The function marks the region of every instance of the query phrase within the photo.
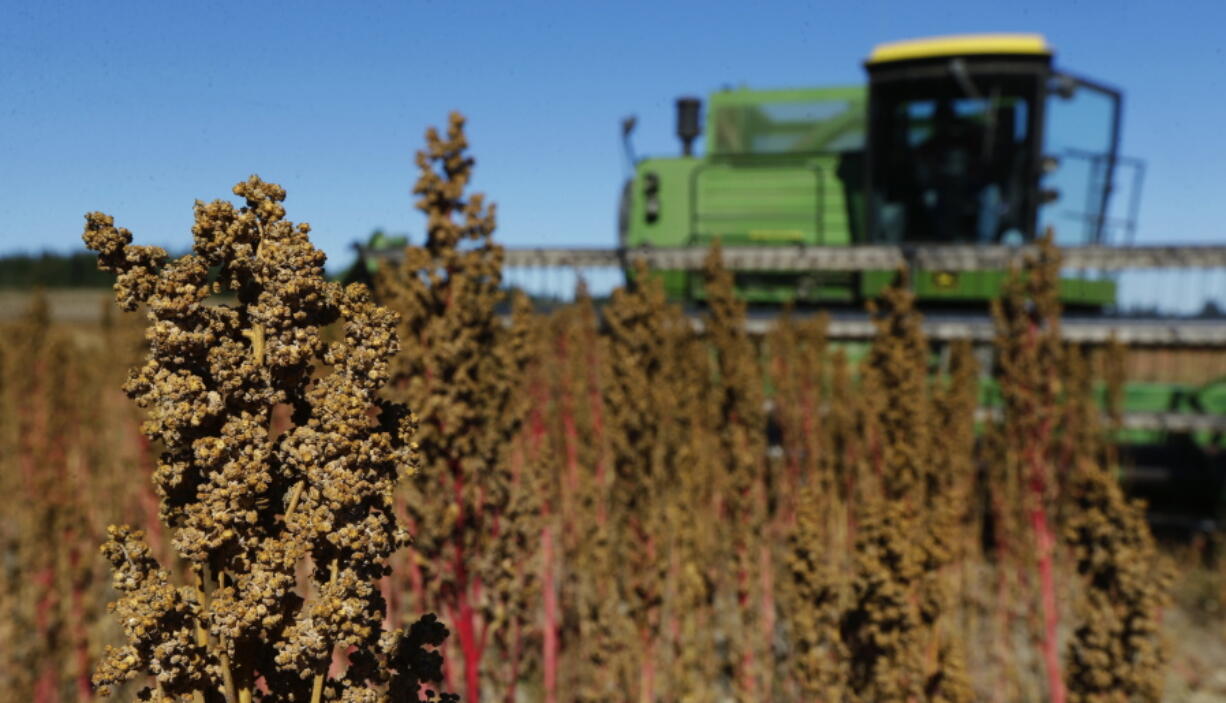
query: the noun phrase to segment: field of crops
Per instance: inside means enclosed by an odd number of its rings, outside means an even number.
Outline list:
[[[599,309],[586,298],[546,314],[502,293],[493,207],[465,192],[472,168],[459,117],[443,135],[430,132],[415,191],[429,237],[367,288],[326,282],[307,228],[285,220],[284,190],[253,177],[233,188],[238,200],[197,204],[193,255],[170,261],[97,212],[88,216],[84,241],[117,277],[116,300],[95,322],[57,321],[38,300],[0,336],[0,628],[2,699],[47,703],[98,698],[204,702],[443,700],[568,703],[574,701],[1226,701],[1226,571],[1213,563],[1211,540],[1160,546],[1116,480],[1120,390],[1130,368],[1123,348],[1078,349],[1059,341],[1058,252],[1049,248],[1018,275],[994,311],[999,337],[988,369],[965,343],[933,356],[903,279],[876,304],[878,335],[862,358],[827,342],[822,318],[782,319],[766,337],[751,337],[716,248],[705,273],[710,300],[700,334],[645,269]],[[989,375],[998,381],[1006,404],[999,419],[976,425],[977,385]],[[1105,413],[1093,402],[1095,383],[1107,387]]]

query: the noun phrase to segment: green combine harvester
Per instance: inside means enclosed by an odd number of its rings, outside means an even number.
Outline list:
[[[709,95],[704,125],[701,100],[683,97],[677,101],[677,129],[682,155],[638,159],[621,195],[618,248],[623,252],[704,250],[717,240],[727,249],[780,253],[774,262],[732,264],[739,295],[761,310],[786,304],[858,311],[895,278],[896,268],[844,266],[837,270],[780,265],[778,259],[824,249],[969,247],[980,250],[1029,244],[1050,228],[1059,246],[1087,248],[1129,243],[1137,209],[1139,170],[1135,171],[1125,217],[1112,217],[1112,195],[1123,166],[1139,169],[1138,161],[1120,157],[1121,92],[1054,67],[1052,50],[1039,35],[976,35],[922,39],[879,45],[866,60],[868,86],[775,90],[728,89]],[[1171,429],[1170,419],[1226,418],[1226,380],[1209,377],[1196,382],[1151,380],[1128,384],[1125,403],[1134,423],[1122,435],[1134,489],[1181,523],[1222,514],[1221,422]],[[933,314],[956,313],[985,322],[987,302],[1000,295],[1006,271],[1001,267],[913,268],[912,283],[922,308]],[[1078,274],[1062,278],[1061,297],[1069,313],[1093,319],[1117,305],[1117,286],[1111,276]],[[670,269],[666,263],[655,266],[673,300],[702,305],[702,273],[692,266]],[[999,408],[1001,400],[991,379],[985,378],[982,406]],[[867,342],[845,342],[852,357],[865,350]],[[705,132],[705,155],[694,154],[694,141]],[[623,131],[628,155],[632,122]],[[1143,418],[1166,418],[1147,425]]]
[[[725,246],[831,247],[934,244],[1011,245],[1027,243],[1051,226],[1061,246],[1103,244],[1108,236],[1110,198],[1119,163],[1121,96],[1117,90],[1054,68],[1048,43],[1038,35],[977,35],[916,40],[880,45],[867,60],[868,86],[781,90],[723,90],[710,95],[705,126],[697,98],[678,99],[677,131],[683,146],[682,156],[639,159],[621,197],[619,233],[622,248],[706,247],[717,239]],[[858,305],[879,293],[895,274],[892,270],[790,272],[743,270],[736,273],[739,292],[753,304]],[[923,304],[953,306],[980,305],[999,294],[1003,273],[998,270],[920,271],[913,284]],[[1115,283],[1106,277],[1065,279],[1062,294],[1070,308],[1098,309],[1115,303]],[[676,270],[662,272],[671,296],[681,301],[703,300],[699,274]],[[693,155],[693,141],[705,131],[705,155]]]

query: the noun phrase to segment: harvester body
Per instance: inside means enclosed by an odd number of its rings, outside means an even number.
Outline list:
[[[1062,245],[1102,244],[1130,224],[1110,216],[1112,186],[1119,161],[1120,92],[1053,68],[1048,44],[1038,35],[977,35],[898,42],[877,47],[866,63],[869,85],[791,90],[724,89],[709,96],[704,155],[641,159],[624,188],[619,236],[623,247],[705,247],[717,239],[726,246],[837,247],[868,244],[1025,244],[1050,227]],[[751,303],[858,304],[875,296],[893,278],[893,271],[779,273],[768,270],[737,270],[738,292]],[[978,305],[1000,294],[1003,271],[919,271],[913,283],[922,302],[938,305]],[[1100,308],[1115,303],[1115,284],[1110,278],[1078,276],[1063,280],[1062,298],[1070,306]],[[697,276],[679,271],[662,272],[672,297],[699,302],[705,297]]]

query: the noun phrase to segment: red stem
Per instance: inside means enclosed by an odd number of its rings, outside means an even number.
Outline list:
[[[545,703],[557,703],[557,676],[559,645],[558,630],[558,599],[554,578],[554,549],[552,529],[546,526],[543,531],[542,539],[543,565],[544,627],[543,644]]]
[[[1005,513],[1004,503],[998,488],[993,490],[991,503],[996,520],[994,532],[994,545],[997,563],[997,605],[996,609],[999,633],[997,644],[999,661],[1007,667],[1012,660],[1009,631],[1012,625],[1012,618],[1007,604],[1009,570],[1007,561],[1009,557],[1009,545],[1006,540],[1004,527]],[[1006,686],[996,686],[993,699],[999,703],[1006,700]]]
[[[152,478],[154,467],[152,444],[148,438],[137,430],[138,463],[143,479],[138,495],[139,502],[144,516],[146,539],[151,551],[156,555],[164,567],[169,567],[169,557],[165,550],[162,525],[159,516],[159,501],[152,487]]]
[[[762,595],[761,599],[762,617],[762,631],[767,652],[771,651],[773,642],[775,622],[775,604],[773,598],[773,578],[772,555],[768,544],[763,544],[760,549],[761,579]],[[762,696],[762,700],[771,700],[771,683],[772,677],[768,676],[764,680],[765,689]]]
[[[463,507],[463,477],[457,462],[453,462],[452,471],[454,478],[454,499],[459,508],[454,531],[455,537],[453,566],[455,581],[454,587],[456,615],[455,622],[463,659],[465,664],[465,678],[467,699],[475,702],[480,700],[480,679],[479,672],[482,646],[476,630],[476,616],[470,597],[475,598],[475,593],[470,595],[470,586],[475,590],[476,584],[470,584],[466,567],[463,540],[463,535],[466,525],[466,517]]]
[[[56,677],[54,668],[50,666],[45,666],[35,685],[33,703],[57,703],[58,697],[56,694]]]
[[[1038,565],[1040,576],[1045,629],[1042,645],[1042,652],[1048,679],[1050,700],[1054,703],[1064,703],[1066,696],[1061,670],[1057,639],[1058,617],[1052,558],[1054,542],[1045,509],[1041,507],[1031,510],[1031,524],[1036,536],[1038,553]]]
[[[509,654],[509,678],[504,696],[505,703],[517,703],[517,688],[520,664],[522,659],[522,629],[520,621],[516,621],[514,625],[511,650]]]
[[[1048,467],[1040,448],[1047,447],[1051,428],[1050,420],[1044,419],[1036,429],[1036,438],[1027,444],[1026,457],[1030,475],[1028,483],[1030,489],[1032,504],[1029,514],[1032,532],[1036,541],[1037,558],[1044,623],[1044,634],[1040,645],[1048,680],[1050,700],[1054,703],[1064,703],[1066,697],[1061,669],[1057,638],[1059,616],[1054,579],[1053,556],[1055,542],[1045,504],[1049,485]]]
[[[92,697],[92,690],[90,682],[91,669],[88,632],[84,603],[86,581],[78,576],[80,561],[80,549],[75,543],[69,554],[70,572],[72,576],[71,607],[74,622],[75,656],[77,667],[76,685],[78,701],[90,701]]]
[[[739,565],[737,577],[738,587],[737,598],[738,608],[741,613],[747,613],[749,606],[749,574],[746,565],[748,561],[748,545],[741,545],[738,549],[739,557]],[[739,664],[740,669],[737,675],[744,693],[752,700],[755,687],[752,672],[754,659],[751,646],[745,650]]]
[[[458,590],[458,612],[455,621],[458,636],[465,665],[465,682],[468,701],[480,701],[479,670],[481,656],[475,629],[475,615],[468,598],[466,589]]]
[[[408,556],[408,563],[410,583],[414,595],[417,611],[424,613],[430,608],[426,601],[426,596],[424,578],[420,565],[414,557]]]
[[[640,631],[643,653],[643,662],[640,680],[640,703],[654,703],[654,681],[655,677],[654,658],[654,638],[650,627],[643,627]]]
[[[1041,407],[1031,409],[1039,419],[1033,429],[1034,434],[1026,444],[1024,450],[1032,501],[1030,512],[1030,521],[1036,544],[1044,627],[1041,649],[1048,680],[1049,700],[1053,703],[1064,703],[1066,698],[1057,641],[1059,618],[1054,580],[1053,557],[1055,543],[1046,508],[1046,503],[1051,485],[1050,468],[1045,457],[1051,445],[1052,421],[1050,413],[1055,410],[1050,403],[1045,403],[1047,394],[1037,393]],[[1031,320],[1025,340],[1032,351],[1038,346],[1040,331],[1037,321]],[[1039,384],[1047,383],[1049,379],[1039,378]]]
[[[399,617],[399,603],[401,590],[395,584],[390,574],[380,579],[379,586],[385,602],[386,606],[384,621],[385,629],[391,630],[395,628]]]

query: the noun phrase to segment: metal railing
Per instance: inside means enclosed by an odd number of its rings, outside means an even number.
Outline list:
[[[870,245],[845,247],[781,246],[725,247],[722,252],[724,265],[730,269],[785,272],[798,271],[854,271],[890,269],[907,266],[923,270],[957,271],[998,269],[1017,264],[1038,250],[1033,246],[934,245],[909,247]],[[701,271],[707,252],[706,248],[645,248],[623,249],[551,248],[516,248],[505,251],[505,266],[532,268],[585,268],[618,267],[641,259],[654,269]],[[1087,246],[1061,248],[1063,268],[1114,271],[1134,269],[1189,269],[1226,268],[1226,246],[1132,246],[1126,247]],[[397,258],[398,252],[370,252],[374,256]]]
[[[1104,315],[1065,321],[1062,332],[1069,341],[1103,342],[1113,334],[1123,342],[1140,345],[1226,347],[1226,246],[1196,245],[1191,246],[1061,247],[1062,266],[1067,277],[1110,278],[1117,284],[1116,305]],[[960,245],[823,247],[775,245],[722,248],[724,266],[739,271],[794,273],[818,271],[843,272],[892,270],[904,266],[916,271],[951,271],[999,270],[1018,265],[1038,247]],[[700,271],[708,253],[705,247],[612,249],[560,248],[507,248],[504,261],[505,283],[536,295],[561,300],[569,300],[579,279],[585,280],[597,296],[622,283],[624,268],[639,260],[658,270]],[[980,313],[927,321],[930,336],[937,339],[969,338],[987,340],[992,333],[990,320]],[[843,338],[869,338],[872,326],[862,317],[835,321],[830,334]],[[393,261],[399,258],[400,251],[363,251],[366,257]],[[764,319],[749,324],[765,329],[771,321]]]

